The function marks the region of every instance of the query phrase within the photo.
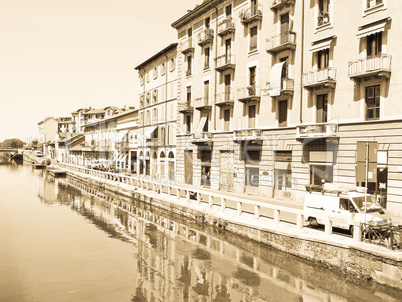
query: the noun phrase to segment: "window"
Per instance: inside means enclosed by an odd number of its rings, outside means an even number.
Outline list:
[[[255,27],[250,28],[250,51],[256,50],[257,48],[257,26],[253,26]]]
[[[250,87],[255,88],[256,84],[256,67],[254,66],[249,68],[249,86],[252,86]]]
[[[148,125],[150,122],[150,110],[147,110],[146,115],[146,124]]]
[[[209,130],[209,115],[207,115],[205,123],[203,128],[203,132],[208,132]]]
[[[318,0],[318,8],[319,10],[318,19],[317,26],[324,25],[330,22],[329,10],[330,0]]]
[[[150,81],[149,76],[149,72],[147,72],[146,75],[146,81],[149,82]]]
[[[379,119],[380,111],[380,85],[375,86],[367,87],[366,88],[366,96],[365,100],[366,104],[366,120],[377,120]]]
[[[227,39],[226,41],[225,39],[225,64],[230,63],[231,57],[231,39]]]
[[[327,110],[328,98],[328,94],[320,94],[322,95],[317,95],[316,122],[319,123],[326,123],[327,121]]]
[[[141,75],[140,78],[140,85],[142,86],[144,83],[144,75]]]
[[[223,113],[224,117],[224,131],[229,131],[230,129],[230,109],[225,109]]]
[[[150,103],[150,93],[147,93],[146,96],[146,105],[149,105]]]
[[[368,9],[376,6],[379,5],[383,4],[383,0],[366,0],[367,4],[366,8]]]
[[[166,69],[166,65],[164,61],[161,65],[161,75],[165,74]]]
[[[153,122],[156,123],[158,119],[158,113],[157,108],[154,108],[153,111]]]
[[[255,124],[256,112],[256,105],[250,105],[248,108],[248,128],[255,128],[256,122]]]
[[[203,104],[208,105],[209,103],[209,81],[205,81],[204,84],[204,97],[205,103]]]
[[[172,58],[170,60],[170,71],[173,71],[175,68],[175,60],[176,59]]]
[[[154,104],[157,103],[158,99],[158,90],[154,90],[153,93],[153,102]]]
[[[143,107],[144,105],[144,95],[141,95],[140,98],[140,107]]]
[[[287,13],[280,16],[281,28],[280,26],[281,40],[281,44],[284,44],[289,42],[289,28],[290,30],[289,14]]]
[[[278,102],[279,111],[278,115],[279,127],[286,127],[287,125],[287,108],[288,102],[287,100],[283,100]]]
[[[323,69],[328,68],[329,64],[329,49],[327,48],[328,49],[321,50],[317,52],[317,66],[319,70]]]
[[[231,74],[226,74],[224,80],[225,85],[224,98],[225,102],[230,102],[231,100]]]
[[[208,16],[205,20],[205,28],[208,29],[210,28],[210,19]]]
[[[189,134],[191,133],[191,115],[186,115],[185,123],[186,127],[186,133]]]
[[[229,5],[225,7],[225,13],[227,18],[230,18],[232,14],[232,5]]]
[[[188,86],[187,88],[186,97],[187,105],[190,106],[191,104],[191,86]]]
[[[192,36],[192,28],[190,28],[187,30],[187,34],[190,39]]]
[[[277,180],[276,185],[278,190],[283,191],[289,191],[291,190],[292,180],[292,174],[291,170],[286,170],[279,169],[275,170],[276,174],[276,178]]]
[[[326,182],[332,183],[333,181],[333,166],[331,165],[310,165],[310,184],[315,185],[322,185]]]
[[[191,76],[192,72],[192,57],[190,54],[187,58],[187,67],[186,76]]]
[[[288,57],[282,57],[284,58],[280,58],[280,62],[284,62],[284,64],[282,66],[281,79],[282,77],[281,89],[283,84],[283,83],[288,77],[288,72],[287,63]]]
[[[380,32],[368,36],[367,39],[367,57],[369,57],[380,56],[382,52],[382,32]]]
[[[153,70],[153,77],[155,80],[158,76],[158,71],[156,66]]]
[[[208,47],[207,46],[204,50],[204,69],[209,69],[210,67],[210,48]]]

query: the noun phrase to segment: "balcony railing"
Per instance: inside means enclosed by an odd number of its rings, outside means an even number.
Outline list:
[[[374,76],[374,75],[389,78],[391,73],[391,62],[392,56],[384,54],[376,57],[371,57],[349,62],[348,74],[350,78],[359,78],[363,77]]]
[[[230,91],[226,92],[224,92],[216,94],[215,97],[215,105],[220,106],[230,105],[233,106],[235,98],[234,93]]]
[[[115,148],[118,149],[126,149],[130,147],[130,143],[126,141],[122,141],[120,142],[116,142],[115,144]]]
[[[270,38],[266,38],[266,51],[271,53],[275,53],[288,49],[295,49],[296,41],[296,34],[293,32],[289,31]]]
[[[311,88],[315,87],[320,86],[334,87],[336,82],[336,69],[332,68],[324,68],[326,69],[322,69],[314,71],[313,71],[303,74],[302,79],[303,86],[306,88]]]
[[[192,143],[195,144],[209,144],[212,142],[213,134],[214,133],[208,132],[195,132],[197,133],[192,133],[191,140]]]
[[[218,34],[219,36],[223,36],[227,34],[233,33],[235,30],[235,24],[232,18],[227,18],[223,20],[218,24]]]
[[[147,138],[146,141],[146,146],[150,147],[154,146],[158,146],[163,145],[163,142],[161,138],[157,137],[158,138]]]
[[[194,51],[194,49],[192,37],[189,37],[187,38],[181,42],[181,51],[183,54]]]
[[[234,69],[235,67],[236,59],[234,55],[225,54],[221,56],[220,56],[215,59],[216,61],[216,70],[221,72],[230,69]]]
[[[201,98],[196,98],[194,101],[194,108],[198,110],[209,109],[211,109],[210,99],[207,97],[199,97]]]
[[[243,87],[238,89],[237,92],[237,96],[239,101],[244,102],[252,100],[259,101],[261,96],[261,91],[260,87],[256,86],[246,86],[248,87]]]
[[[280,95],[287,94],[288,94],[292,95],[294,92],[294,80],[292,79],[286,78],[282,78],[281,81],[281,86],[279,89]],[[269,84],[269,91],[273,90],[270,83]],[[270,95],[273,96],[279,96],[277,95],[276,95],[271,92],[270,93]]]
[[[295,2],[295,0],[271,0],[270,3],[270,9],[272,10],[276,10],[281,8],[285,6],[286,5],[294,4]]]
[[[204,45],[208,43],[212,43],[213,41],[214,35],[214,31],[211,29],[203,29],[198,35],[198,44],[200,45]]]
[[[194,108],[192,107],[190,102],[184,102],[182,103],[178,103],[178,111],[181,113],[190,113],[194,111]]]
[[[296,128],[296,139],[315,138],[335,138],[339,137],[338,130],[338,124],[328,122],[330,123],[321,123],[302,125],[298,125]]]
[[[240,19],[243,24],[247,24],[256,20],[261,20],[262,18],[262,12],[263,12],[261,4],[255,4],[250,7],[243,10],[239,13],[239,15]]]
[[[234,141],[262,141],[262,131],[259,129],[243,129],[239,130],[234,130]]]
[[[323,26],[330,23],[330,17],[329,13],[322,13],[318,16],[317,21],[317,26]]]

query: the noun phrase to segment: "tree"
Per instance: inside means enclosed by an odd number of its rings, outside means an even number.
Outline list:
[[[21,140],[16,138],[11,138],[13,139],[7,139],[3,141],[0,145],[3,148],[10,148],[14,149],[23,148],[23,147],[25,144],[26,143]]]

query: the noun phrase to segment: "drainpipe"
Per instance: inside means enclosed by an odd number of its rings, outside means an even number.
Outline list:
[[[143,97],[142,116],[142,143],[143,159],[142,157],[143,165],[143,169],[145,166],[145,139],[144,135],[145,115],[145,109],[144,111],[145,103],[145,95],[146,77],[146,72],[144,67],[142,67],[142,69],[144,73],[143,92]],[[142,175],[144,171],[140,171]],[[141,107],[141,104],[140,105]],[[141,162],[141,159],[140,160]]]
[[[168,57],[164,50],[163,53],[166,59],[165,72],[165,96],[164,100],[165,104],[165,113],[164,111],[165,116],[165,120],[164,121],[165,125],[164,142],[163,140],[164,145],[165,157],[167,156],[167,152],[166,147],[167,143],[165,142],[167,141],[166,137],[166,133],[168,132],[166,128],[168,127],[167,122],[167,102],[168,78]]]
[[[305,2],[306,1],[302,0],[302,5],[301,18],[302,23],[301,30],[301,61],[300,78],[301,82],[300,83],[300,108],[299,110],[300,112],[299,121],[301,125],[303,122],[303,106],[303,90],[302,79],[304,68],[304,21],[304,6]]]
[[[216,117],[217,111],[215,107],[215,100],[217,92],[217,83],[218,79],[216,67],[216,59],[218,56],[218,34],[217,36],[218,28],[218,8],[214,5],[212,4],[212,0],[210,0],[210,5],[215,8],[216,15],[215,24],[215,48],[214,67],[215,76],[214,81],[214,93],[213,97],[214,103],[210,105],[212,105],[212,109],[214,113],[213,116],[214,117],[213,120],[214,120],[213,125],[214,131],[216,131]]]

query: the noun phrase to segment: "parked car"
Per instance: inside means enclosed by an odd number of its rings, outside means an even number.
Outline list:
[[[367,194],[367,201],[364,193],[353,190],[337,189],[333,187],[329,190],[325,186],[322,192],[310,192],[306,194],[304,202],[304,216],[311,226],[317,226],[326,222],[330,217],[339,218],[343,218],[344,221],[333,219],[332,226],[348,230],[353,234],[353,226],[352,222],[367,223],[376,226],[388,226],[392,225],[390,216],[375,199],[373,195]]]

